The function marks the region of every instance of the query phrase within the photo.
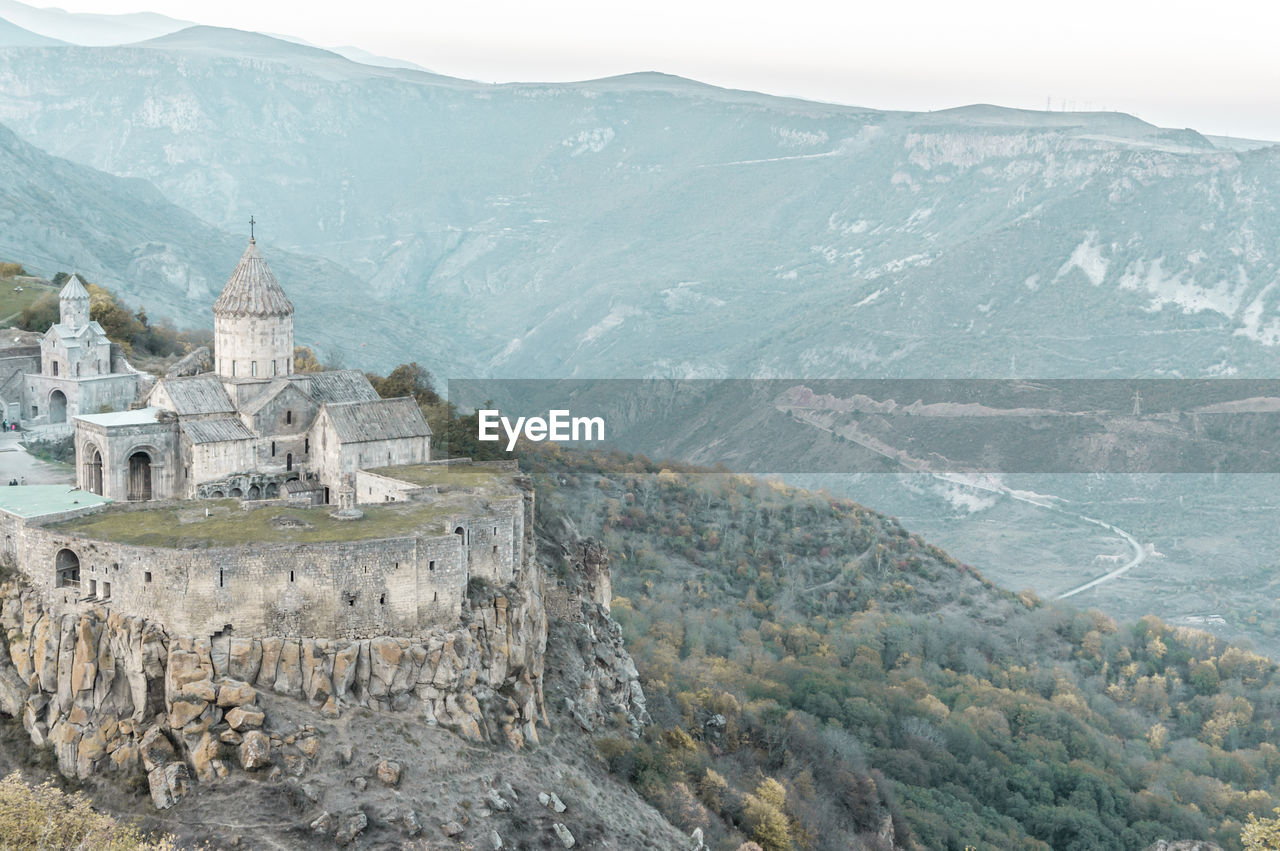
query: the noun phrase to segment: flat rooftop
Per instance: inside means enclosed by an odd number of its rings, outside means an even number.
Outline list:
[[[157,422],[161,409],[153,407],[148,407],[141,409],[99,414],[79,415],[72,418],[100,426],[118,426],[151,424]]]
[[[359,505],[364,516],[357,520],[341,520],[330,516],[336,505],[292,509],[281,502],[249,503],[256,507],[244,511],[237,499],[180,501],[148,508],[119,504],[89,515],[60,522],[51,527],[88,538],[142,546],[185,548],[227,547],[250,544],[323,543],[452,533],[447,522],[453,516],[485,513],[490,499],[508,497],[518,492],[512,480],[516,473],[489,468],[487,484],[474,481],[472,486],[433,494],[428,500]]]
[[[0,483],[0,510],[25,519],[107,504],[113,500],[65,484],[49,485],[7,486]]]

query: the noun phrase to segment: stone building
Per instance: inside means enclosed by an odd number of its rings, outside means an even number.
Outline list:
[[[141,375],[129,365],[120,346],[111,342],[102,327],[90,318],[90,295],[79,278],[73,275],[59,294],[60,317],[38,341],[38,352],[30,336],[17,331],[11,340],[0,342],[0,409],[6,419],[17,420],[25,428],[62,424],[81,414],[121,411],[133,404],[139,390]]]
[[[413,398],[381,399],[363,374],[355,369],[302,374],[293,372],[293,306],[252,240],[213,307],[215,326],[215,364],[213,373],[160,379],[147,395],[145,408],[117,413],[83,414],[74,418],[78,483],[82,489],[118,500],[217,498],[271,499],[289,492],[311,494],[316,502],[335,503],[338,489],[360,468],[424,463],[430,460],[430,430]]]

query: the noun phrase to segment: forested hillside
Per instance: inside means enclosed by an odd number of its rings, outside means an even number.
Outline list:
[[[1209,839],[1236,849],[1247,816],[1272,813],[1280,752],[1272,742],[1280,719],[1280,678],[1272,660],[1194,629],[1169,627],[1153,616],[1123,625],[1096,611],[1081,611],[1000,589],[888,518],[848,501],[744,476],[552,449],[527,456],[544,504],[606,543],[613,557],[614,613],[639,666],[655,724],[641,741],[602,737],[597,745],[615,772],[631,781],[680,828],[704,827],[711,847],[733,849],[749,838],[767,850],[887,847],[889,831],[903,848],[1141,849],[1158,839]]]

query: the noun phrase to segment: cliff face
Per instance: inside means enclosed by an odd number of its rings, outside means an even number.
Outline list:
[[[197,637],[175,634],[158,623],[97,608],[83,614],[53,615],[33,588],[11,581],[0,587],[0,712],[20,718],[35,745],[52,747],[61,773],[81,779],[108,774],[149,791],[156,808],[167,808],[188,794],[195,784],[213,783],[240,769],[269,777],[301,777],[322,766],[321,741],[339,741],[347,712],[366,712],[453,731],[464,739],[517,750],[539,742],[539,727],[553,727],[557,717],[591,732],[620,719],[635,733],[648,721],[644,696],[618,626],[609,616],[609,555],[601,545],[566,533],[550,555],[562,579],[544,594],[544,568],[526,571],[504,588],[474,580],[461,624],[412,639],[388,635],[364,640]],[[544,679],[552,679],[553,701],[544,701]]]
[[[62,773],[81,778],[109,771],[127,775],[145,771],[154,803],[164,808],[183,795],[191,775],[202,781],[225,777],[234,767],[302,772],[316,755],[315,730],[287,737],[268,732],[290,728],[288,701],[275,701],[269,719],[259,698],[276,695],[304,702],[323,717],[336,719],[351,706],[402,714],[423,724],[449,727],[467,740],[500,742],[517,749],[538,741],[537,725],[543,718],[541,679],[547,632],[545,611],[535,583],[477,594],[460,627],[435,632],[422,640],[386,636],[367,640],[194,638],[172,634],[158,624],[97,609],[82,615],[50,616],[34,591],[11,582],[0,588],[0,711],[20,718],[35,744],[53,746]]]

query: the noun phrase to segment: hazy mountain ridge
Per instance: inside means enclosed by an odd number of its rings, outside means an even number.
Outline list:
[[[0,117],[41,147],[110,172],[147,178],[175,202],[229,229],[253,213],[283,246],[339,262],[401,305],[420,338],[400,357],[473,374],[612,375],[1269,375],[1277,341],[1277,264],[1266,247],[1280,240],[1274,212],[1280,181],[1276,149],[1225,151],[1192,130],[1165,130],[1120,114],[1040,113],[980,105],[928,114],[891,113],[728,91],[663,75],[643,74],[582,83],[487,85],[347,62],[330,53],[233,31],[197,27],[136,48],[0,50]],[[378,331],[372,323],[352,330],[369,339]]]
[[[75,271],[120,293],[132,306],[144,305],[151,316],[175,317],[182,326],[207,327],[213,322],[209,309],[244,249],[245,237],[224,232],[170,203],[146,181],[111,176],[41,152],[0,125],[0,256],[23,263],[31,271],[49,275],[57,271]],[[263,246],[277,276],[287,284],[298,303],[299,343],[313,346],[324,355],[341,357],[343,351],[376,360],[389,358],[409,343],[403,328],[390,327],[366,346],[334,335],[327,321],[316,320],[340,310],[366,323],[378,322],[387,308],[368,298],[353,303],[348,293],[362,289],[353,274],[330,262],[297,256],[267,244]]]

